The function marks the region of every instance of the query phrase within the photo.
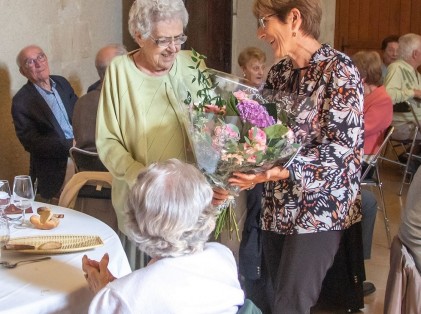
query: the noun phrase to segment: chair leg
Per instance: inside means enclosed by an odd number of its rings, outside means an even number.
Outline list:
[[[389,221],[388,217],[385,203],[384,199],[384,195],[382,187],[382,183],[381,182],[378,186],[380,197],[383,214],[384,221],[386,234],[387,236],[389,250],[391,246],[391,234],[390,230]]]
[[[381,179],[380,172],[378,164],[376,164],[375,170],[377,179],[377,182],[376,186],[378,187],[380,196],[380,200],[382,208],[383,214],[383,218],[385,226],[386,236],[387,234],[388,246],[390,250],[391,244],[391,234],[390,230],[389,221],[386,208],[384,195],[382,186],[383,184]]]
[[[406,182],[407,177],[410,173],[409,171],[408,173],[408,169],[410,165],[411,159],[412,161],[413,152],[415,145],[416,140],[418,132],[418,127],[415,127],[415,132],[414,130],[415,135],[414,135],[410,149],[405,167],[401,185],[400,190],[398,195],[401,196],[403,191],[403,187],[405,183],[410,183],[412,178],[412,173],[411,173],[411,177],[409,181]]]

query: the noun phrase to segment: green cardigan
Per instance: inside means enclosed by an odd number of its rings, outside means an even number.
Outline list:
[[[193,161],[184,127],[182,111],[182,102],[178,99],[177,95],[186,88],[195,93],[198,88],[197,83],[192,84],[192,79],[196,72],[187,66],[194,65],[190,57],[191,51],[180,51],[169,74],[157,77],[150,76],[142,72],[135,66],[132,56],[136,50],[127,55],[114,58],[107,70],[103,85],[97,114],[96,137],[96,144],[99,155],[104,164],[113,176],[112,195],[112,200],[117,216],[119,228],[126,235],[124,208],[129,190],[135,182],[139,172],[152,163],[173,158],[177,158],[184,161]]]

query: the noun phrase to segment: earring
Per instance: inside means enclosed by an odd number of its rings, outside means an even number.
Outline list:
[[[292,32],[292,37],[296,37],[296,32]]]
[[[246,77],[246,75],[247,74],[243,73],[243,77]]]

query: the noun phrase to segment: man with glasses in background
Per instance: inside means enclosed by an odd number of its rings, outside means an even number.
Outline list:
[[[17,56],[16,60],[21,74],[29,80],[16,94],[12,100],[12,116],[17,136],[24,148],[30,155],[30,174],[33,180],[38,179],[38,188],[39,200],[50,203],[53,198],[58,197],[65,180],[66,174],[70,178],[74,169],[68,165],[69,150],[73,145],[73,139],[72,116],[75,103],[78,98],[68,81],[60,76],[50,75],[50,71],[47,57],[41,48],[32,44],[22,49]]]

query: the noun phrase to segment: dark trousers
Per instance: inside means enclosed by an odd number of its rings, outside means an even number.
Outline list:
[[[289,235],[282,235],[267,231],[262,231],[263,235],[263,256],[267,272],[267,276],[266,281],[271,281],[273,288],[273,297],[268,300],[273,314],[305,314],[310,313],[311,307],[317,303],[322,286],[323,281],[328,270],[332,266],[336,252],[338,251],[343,231],[329,231],[309,234]]]
[[[262,238],[260,226],[260,220],[262,205],[262,200],[263,184],[256,184],[255,188],[247,191],[247,216],[244,225],[239,251],[239,269],[241,277],[241,282],[246,294],[246,298],[250,299],[264,313],[270,313],[269,305],[267,301],[268,295],[274,292],[270,286],[270,282],[266,281],[266,277],[263,273],[266,271],[262,259]]]
[[[329,270],[324,280],[318,303],[321,309],[325,308],[335,310],[333,309],[357,311],[364,307],[363,286],[363,282],[365,279],[365,273],[363,252],[362,231],[362,223],[357,223],[344,231],[338,251],[335,257],[334,264]]]

